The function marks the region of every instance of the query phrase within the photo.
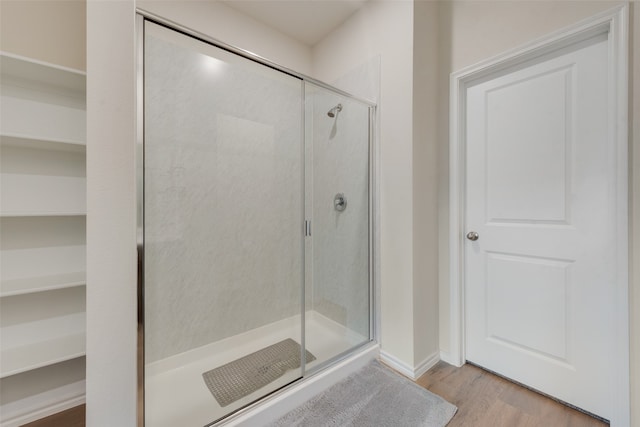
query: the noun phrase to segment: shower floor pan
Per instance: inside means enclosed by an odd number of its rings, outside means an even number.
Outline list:
[[[223,408],[218,403],[212,395],[201,376],[205,372],[288,338],[300,342],[300,316],[294,316],[181,354],[146,365],[145,396],[145,426],[152,427],[203,426],[260,398],[264,395],[295,380],[300,375],[300,369],[290,371],[275,381],[245,397]],[[306,365],[307,371],[369,339],[315,312],[311,311],[306,313],[306,348],[318,359]]]

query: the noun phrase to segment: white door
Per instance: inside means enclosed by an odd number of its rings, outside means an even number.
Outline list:
[[[466,134],[466,232],[478,232],[478,240],[465,239],[465,294],[466,360],[477,364],[609,420],[612,410],[612,363],[615,271],[615,142],[608,140],[608,48],[605,34],[547,57],[524,64],[485,79],[467,89]]]

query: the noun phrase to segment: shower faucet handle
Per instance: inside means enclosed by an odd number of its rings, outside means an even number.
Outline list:
[[[343,193],[337,193],[334,197],[334,207],[336,211],[341,212],[345,210],[347,205],[347,201],[346,198]]]

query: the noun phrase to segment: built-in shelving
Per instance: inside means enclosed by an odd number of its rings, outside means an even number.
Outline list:
[[[0,374],[0,378],[3,378],[46,366],[84,356],[86,338],[85,333],[78,333],[59,337],[44,341],[38,341],[18,347],[6,349],[1,352]],[[76,316],[76,320],[80,320],[80,316]]]
[[[28,87],[48,87],[53,88],[63,94],[69,96],[73,96],[85,99],[86,72],[16,55],[6,52],[1,52],[0,71],[4,80],[10,80],[12,84],[19,84]]]
[[[0,255],[2,262],[2,271],[0,277],[4,294],[5,284],[32,283],[47,281],[52,282],[71,275],[77,279],[86,271],[86,220],[84,215],[78,216],[16,217],[0,217],[0,230],[2,234],[2,240],[0,244]]]
[[[0,147],[2,154],[0,161],[1,174],[0,179],[0,216],[73,215],[84,214],[86,210],[86,155],[84,151],[72,150],[60,150],[60,142],[47,145],[47,141],[18,144],[25,139],[10,138],[9,143],[5,143]],[[72,143],[63,146],[76,147]]]
[[[0,178],[1,182],[0,189],[2,194],[0,198],[0,216],[41,216],[80,215],[86,213],[86,179],[75,177],[62,177],[7,174],[3,173]]]
[[[38,139],[31,138],[15,135],[2,134],[0,137],[0,147],[19,147],[36,149],[65,151],[84,152],[86,151],[86,146],[84,142],[70,141],[65,141],[58,139],[47,139],[42,137]]]
[[[18,427],[71,407],[84,403],[85,381],[84,382],[85,357],[81,357],[27,371],[0,379],[2,383],[2,393],[6,403],[2,404],[1,420],[0,425],[4,427]],[[30,390],[29,394],[25,396],[25,390]]]
[[[72,272],[70,273],[61,273],[48,275],[44,276],[26,277],[14,279],[2,280],[0,283],[0,297],[4,297],[20,295],[74,287],[86,285],[86,272]]]
[[[77,404],[84,383],[86,266],[86,77],[84,72],[0,52],[0,234],[0,260],[2,264],[0,275],[0,377],[3,398],[0,410],[0,425],[17,425],[34,420],[53,408],[65,409],[65,405]],[[68,400],[59,390],[71,390]]]
[[[0,301],[0,328],[2,335],[2,348],[0,354],[0,379],[5,377],[74,358],[83,356],[85,352],[84,336],[85,332],[85,287],[76,287],[29,293],[4,297]]]
[[[14,349],[6,350],[2,352],[2,361],[1,378],[10,376],[53,364],[81,357],[85,355],[85,334],[75,334],[48,341],[34,343],[30,345]]]
[[[28,59],[9,54],[2,54],[0,67],[2,72],[2,92],[1,97],[2,119],[2,128],[0,134],[11,137],[19,137],[25,139],[66,142],[74,144],[84,144],[86,140],[86,100],[85,94],[86,76],[84,72]]]

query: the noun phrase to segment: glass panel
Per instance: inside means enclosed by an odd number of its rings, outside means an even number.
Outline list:
[[[145,142],[144,188],[145,218],[145,415],[147,427],[201,426],[211,422],[301,377],[300,361],[303,264],[303,205],[302,84],[300,80],[155,24],[145,23]],[[232,365],[227,364],[287,339],[295,340],[270,352],[263,351]],[[210,375],[211,389],[219,391],[215,398],[202,374],[225,365]],[[273,357],[292,361],[285,368],[272,362]]]
[[[305,82],[305,92],[307,179],[307,215],[312,217],[312,238],[307,240],[307,252],[305,346],[318,359],[307,366],[309,370],[370,340],[369,231],[369,107],[365,104]]]

